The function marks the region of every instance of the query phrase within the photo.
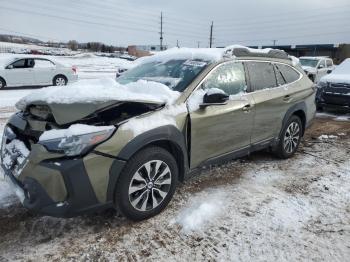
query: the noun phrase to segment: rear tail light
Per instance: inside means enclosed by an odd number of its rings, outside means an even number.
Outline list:
[[[72,70],[74,73],[75,75],[77,72],[77,68],[74,66],[72,66]]]

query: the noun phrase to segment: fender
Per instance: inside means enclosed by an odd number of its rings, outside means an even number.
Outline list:
[[[188,170],[188,154],[185,140],[185,136],[176,127],[171,125],[167,125],[153,129],[139,135],[129,142],[121,151],[112,165],[110,172],[107,195],[107,201],[113,201],[114,194],[114,190],[119,177],[127,161],[137,152],[148,145],[158,142],[169,142],[171,145],[176,147],[177,151],[181,152],[182,156],[180,162],[178,159],[180,176],[186,174]]]
[[[282,123],[282,127],[280,133],[280,135],[283,129],[283,128],[289,119],[295,112],[299,111],[303,111],[306,117],[307,109],[306,105],[304,101],[303,101],[294,105],[288,109],[283,119]],[[305,125],[304,128],[305,130]],[[304,130],[303,131],[304,133]]]

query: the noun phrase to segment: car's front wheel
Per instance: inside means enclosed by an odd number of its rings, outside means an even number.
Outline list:
[[[284,126],[280,135],[279,142],[275,151],[278,157],[285,159],[290,157],[295,154],[298,148],[301,141],[303,130],[302,122],[301,121],[299,117],[295,115],[293,115]]]
[[[115,198],[115,203],[117,208],[123,215],[132,220],[137,221],[149,218],[161,212],[169,203],[175,191],[178,179],[178,169],[176,161],[172,155],[165,149],[158,147],[150,147],[140,151],[130,159],[123,170],[116,187]]]
[[[66,77],[61,75],[56,76],[53,80],[53,85],[56,86],[63,86],[67,85],[68,82]]]

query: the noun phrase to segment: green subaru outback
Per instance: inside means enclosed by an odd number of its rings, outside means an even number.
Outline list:
[[[16,105],[20,112],[12,116],[5,128],[1,149],[1,166],[7,180],[14,188],[24,206],[30,210],[51,216],[68,217],[114,207],[131,220],[144,220],[161,212],[171,200],[179,181],[183,182],[203,166],[216,164],[246,155],[254,151],[269,148],[280,158],[290,158],[296,151],[305,130],[315,115],[315,91],[312,83],[298,64],[282,50],[257,50],[236,46],[223,49],[172,49],[147,58],[139,59],[136,67],[123,73],[116,79],[83,80],[65,87],[50,87],[38,90],[20,100]]]

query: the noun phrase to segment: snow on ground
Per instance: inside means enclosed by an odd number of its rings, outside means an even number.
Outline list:
[[[322,118],[331,118],[336,121],[350,121],[350,113],[328,112],[318,112],[317,115],[317,117]]]
[[[220,166],[203,169],[201,173],[178,188],[174,197],[167,209],[157,216],[146,221],[133,223],[108,212],[68,219],[54,218],[29,214],[15,199],[0,208],[0,260],[28,260],[39,261],[48,260],[71,261],[77,260],[110,261],[232,261],[347,261],[350,254],[350,164],[348,156],[348,150],[350,143],[350,123],[337,121],[327,118],[319,118],[307,133],[302,146],[295,157],[287,160],[280,160],[268,153],[262,152]],[[316,139],[322,135],[338,135],[338,138],[325,141]]]

